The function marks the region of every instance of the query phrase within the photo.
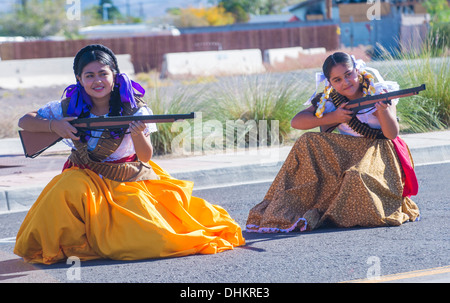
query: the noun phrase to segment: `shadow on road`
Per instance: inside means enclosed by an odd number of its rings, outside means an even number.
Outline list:
[[[4,260],[0,261],[0,281],[6,281],[10,279],[18,278],[22,277],[27,276],[26,272],[37,270],[39,269],[30,264],[24,262],[22,259],[17,258],[15,259]]]
[[[265,251],[264,249],[252,247],[253,244],[261,242],[284,239],[289,238],[293,238],[305,236],[310,236],[316,234],[330,233],[337,232],[343,232],[359,230],[364,229],[371,229],[371,227],[352,227],[348,228],[336,227],[331,223],[327,222],[319,228],[312,231],[306,231],[304,232],[296,231],[288,233],[266,233],[250,232],[244,231],[243,235],[246,240],[246,245],[237,248],[252,250],[261,252]],[[372,228],[377,228],[376,226]]]

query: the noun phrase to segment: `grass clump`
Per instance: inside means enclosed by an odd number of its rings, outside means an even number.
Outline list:
[[[292,75],[279,76],[275,77],[267,74],[262,75],[235,77],[223,80],[209,90],[204,102],[208,105],[206,115],[220,121],[224,126],[224,136],[228,140],[232,139],[237,146],[244,147],[251,146],[255,140],[254,136],[259,135],[256,141],[258,146],[282,143],[288,136],[291,131],[290,121],[299,110],[306,95],[305,89],[297,79]],[[236,127],[241,127],[241,131],[237,130],[236,135],[230,134],[236,131]],[[226,127],[235,122],[235,127]]]
[[[157,86],[152,89],[147,91],[146,96],[147,105],[152,109],[154,115],[171,114],[186,114],[202,110],[198,101],[200,90],[191,90],[184,87],[170,87],[170,89],[165,89]],[[173,148],[172,143],[177,136],[181,135],[178,126],[177,122],[173,123],[157,123],[157,132],[151,134],[151,139],[155,155],[164,155],[173,153]],[[190,131],[188,127],[185,127],[184,132]],[[189,126],[191,122],[185,121],[185,123]]]
[[[389,77],[396,80],[402,88],[418,86],[422,84],[426,84],[426,90],[417,95],[403,99],[398,103],[398,114],[401,121],[402,132],[422,132],[440,130],[447,128],[450,122],[450,64],[449,57],[441,54],[449,53],[447,51],[434,48],[433,38],[429,38],[422,46],[420,50],[414,49],[408,52],[399,50],[390,52],[385,49],[382,50],[383,59],[397,64],[390,64]]]

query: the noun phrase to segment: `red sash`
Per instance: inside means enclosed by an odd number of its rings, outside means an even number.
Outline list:
[[[404,184],[403,197],[409,197],[413,195],[417,195],[418,191],[418,183],[416,175],[411,161],[410,154],[409,150],[406,143],[398,136],[392,141],[395,149],[401,164],[405,177]]]

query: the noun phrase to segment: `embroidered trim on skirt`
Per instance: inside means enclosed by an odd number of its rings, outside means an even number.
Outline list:
[[[414,221],[419,218],[419,208],[409,197],[403,197],[403,172],[392,141],[382,139],[370,139],[332,133],[311,133],[304,134],[298,139],[261,203],[250,209],[246,227],[248,232],[287,232],[307,229],[308,223],[304,216],[308,211],[315,210],[320,214],[319,221],[311,225],[319,226],[327,219],[339,227],[363,226],[367,227],[384,226],[397,226],[409,220]]]

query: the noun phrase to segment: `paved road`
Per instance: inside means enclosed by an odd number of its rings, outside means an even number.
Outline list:
[[[63,263],[50,266],[24,264],[17,256],[13,255],[14,237],[25,215],[25,211],[0,215],[0,282],[28,281],[67,282],[116,282],[225,283],[279,283],[302,282],[340,282],[366,278],[368,274],[379,274],[383,276],[420,270],[439,268],[450,265],[450,243],[449,230],[450,220],[449,203],[450,190],[448,183],[450,176],[450,162],[437,165],[418,166],[417,171],[420,187],[419,195],[414,199],[421,209],[422,221],[407,223],[399,227],[359,228],[337,228],[329,225],[308,233],[276,234],[262,234],[244,233],[247,242],[246,246],[215,255],[198,255],[179,258],[137,261],[133,262],[99,260],[81,263],[81,267],[76,267],[76,263],[67,264]],[[248,210],[262,199],[270,184],[266,183],[254,184],[195,191],[194,195],[204,198],[211,202],[225,207],[241,226],[245,226]],[[450,281],[449,270],[444,268],[438,281]],[[389,281],[400,281],[394,278]]]

